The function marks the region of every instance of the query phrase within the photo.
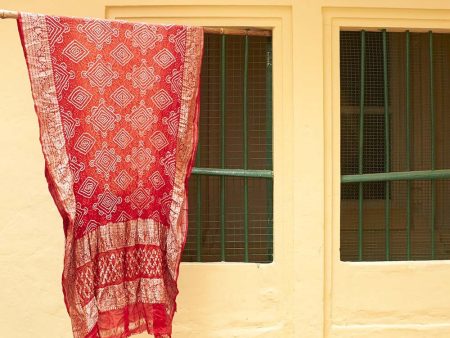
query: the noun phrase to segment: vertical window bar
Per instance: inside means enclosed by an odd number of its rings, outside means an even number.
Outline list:
[[[272,147],[271,149],[272,141],[272,47],[271,42],[266,44],[266,133],[267,155],[268,168],[272,170]],[[273,180],[267,180],[267,197],[268,205],[267,203],[268,225],[268,260],[272,262],[273,256],[273,197]]]
[[[201,215],[201,206],[202,202],[201,189],[201,175],[197,175],[197,200],[196,223],[196,258],[197,262],[202,262],[202,238]],[[200,166],[200,138],[199,136],[198,140],[196,160],[197,166]],[[200,135],[200,131],[198,131],[199,135]]]
[[[363,175],[363,149],[364,143],[363,139],[364,135],[364,105],[365,83],[365,38],[366,38],[364,29],[361,32],[361,45],[360,74],[360,110],[359,133],[359,154],[358,173]],[[359,184],[358,211],[358,256],[360,262],[363,258],[363,184],[361,181]]]
[[[248,54],[249,42],[248,35],[245,35],[244,58],[244,75],[243,84],[244,88],[243,99],[243,112],[244,146],[244,169],[247,170],[248,168],[248,125],[247,127],[248,121]],[[248,178],[244,176],[244,261],[247,262],[249,261],[249,245],[248,240],[249,236],[248,231]]]
[[[390,123],[388,93],[388,76],[387,49],[387,33],[385,29],[382,32],[383,54],[383,80],[384,102],[385,134],[384,132],[385,142],[385,171],[387,174],[390,170],[390,144],[389,133]],[[390,192],[390,182],[386,180],[385,185],[385,250],[386,260],[390,260]]]
[[[406,161],[407,171],[411,171],[410,152],[410,141],[411,143],[410,134],[410,32],[406,30]],[[409,179],[407,182],[407,213],[406,217],[407,227],[407,259],[410,260],[411,258],[411,182]]]
[[[433,57],[433,35],[432,31],[429,31],[429,70],[430,74],[429,77],[430,81],[429,85],[430,95],[430,102],[431,124],[431,170],[435,170],[435,121],[434,98],[434,80]],[[433,179],[431,182],[431,221],[431,249],[432,259],[436,258],[435,257],[435,209],[436,195],[435,182]]]
[[[221,168],[224,169],[225,167],[225,119],[226,97],[226,36],[224,33],[221,38],[221,105]],[[226,260],[225,244],[225,177],[221,175],[220,179],[221,184],[220,207],[221,236],[221,260],[224,261]]]

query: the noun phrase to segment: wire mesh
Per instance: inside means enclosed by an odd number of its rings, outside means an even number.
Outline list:
[[[389,168],[391,172],[425,170],[450,168],[450,144],[447,139],[450,122],[450,67],[448,61],[450,57],[450,34],[395,32],[387,32],[387,88],[384,88],[384,80],[382,32],[366,32],[364,75],[364,147],[363,152],[364,174],[385,172],[386,128],[384,96],[388,95],[389,127],[388,133],[390,155]],[[363,183],[363,200],[362,217],[358,217],[359,183],[341,184],[341,259],[347,261],[360,261],[358,250],[360,246],[358,229],[362,229],[362,261],[450,259],[450,210],[447,206],[450,201],[450,180],[413,180]],[[361,32],[342,32],[340,36],[341,102],[341,175],[354,175],[358,173],[359,116],[361,88]],[[389,186],[389,194],[385,194],[385,188]]]
[[[183,261],[200,261],[204,262],[225,261],[246,261],[245,247],[248,246],[248,262],[272,262],[273,184],[272,179],[258,178],[248,178],[248,205],[246,211],[244,200],[244,178],[240,177],[199,176],[193,175],[189,182],[189,230],[183,256]],[[221,150],[224,141],[224,169],[244,169],[243,143],[244,139],[243,115],[244,99],[244,36],[226,35],[224,45],[221,35],[205,34],[205,45],[201,76],[201,106],[199,126],[199,142],[196,166],[206,168],[221,168],[222,155]],[[248,169],[272,169],[271,78],[268,73],[267,52],[271,50],[271,37],[248,36],[248,48],[247,111]],[[221,127],[221,116],[222,70],[225,70],[225,130],[222,141]],[[244,233],[246,213],[248,222],[248,242],[246,246]],[[221,57],[223,45],[225,48],[225,61]],[[222,235],[222,223],[225,229]]]

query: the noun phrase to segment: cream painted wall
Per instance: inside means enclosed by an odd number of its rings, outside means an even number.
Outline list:
[[[147,1],[143,0],[51,1],[2,0],[0,8],[71,16],[116,17],[155,22],[181,22],[205,25],[265,26],[274,28],[274,81],[275,261],[269,265],[227,263],[205,264],[181,264],[179,310],[175,316],[174,337],[212,337],[387,338],[450,337],[450,262],[344,263],[339,261],[339,105],[338,31],[340,26],[409,27],[450,29],[450,1],[394,0],[278,0],[190,0]],[[47,189],[35,115],[25,66],[15,20],[0,21],[1,60],[0,77],[0,159],[0,322],[0,337],[71,337],[70,321],[64,307],[61,283],[64,238],[61,220]]]

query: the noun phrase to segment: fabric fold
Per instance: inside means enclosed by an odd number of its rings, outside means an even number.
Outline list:
[[[28,70],[32,93],[40,130],[40,140],[45,161],[45,174],[51,195],[62,217],[65,240],[64,267],[61,280],[65,305],[71,319],[74,337],[125,337],[145,331],[158,337],[170,337],[178,292],[177,283],[180,261],[187,234],[187,182],[192,169],[198,138],[199,90],[201,61],[203,50],[203,28],[178,25],[156,25],[115,20],[42,15],[19,12],[18,26]]]

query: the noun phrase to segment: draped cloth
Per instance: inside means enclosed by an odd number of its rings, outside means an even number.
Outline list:
[[[174,25],[158,25],[112,20],[19,13],[18,26],[27,65],[32,92],[40,129],[40,140],[45,160],[45,174],[50,192],[62,217],[65,240],[62,285],[65,305],[71,320],[74,337],[125,337],[145,331],[158,337],[170,337],[173,317],[176,307],[178,269],[187,231],[187,180],[191,172],[197,144],[199,95],[199,78],[203,48],[203,31],[201,27]]]

